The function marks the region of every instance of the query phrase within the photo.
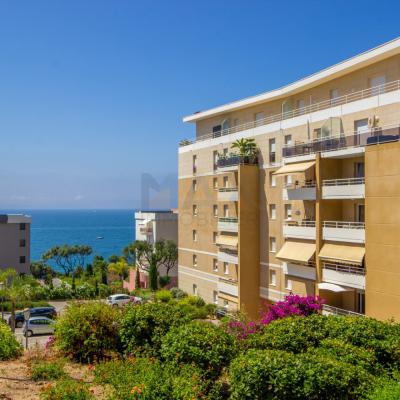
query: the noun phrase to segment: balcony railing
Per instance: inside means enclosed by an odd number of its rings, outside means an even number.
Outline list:
[[[323,183],[322,181],[323,186],[341,186],[358,185],[365,184],[365,180],[364,176],[359,178],[353,178],[335,179],[323,180]]]
[[[341,264],[329,263],[323,263],[323,268],[336,271],[339,272],[349,273],[350,274],[365,275],[365,268],[360,266],[350,265]]]
[[[316,187],[316,183],[314,180],[310,180],[300,181],[296,180],[296,181],[292,183],[288,183],[283,186],[287,189],[297,189],[308,188],[312,188]]]
[[[238,218],[230,217],[220,217],[222,218],[218,218],[219,223],[220,222],[233,223],[238,223]]]
[[[310,227],[315,228],[315,221],[311,220],[303,220],[299,221],[287,220],[283,222],[285,226],[304,227]]]
[[[323,227],[326,228],[331,228],[350,229],[365,229],[365,223],[363,222],[358,222],[338,221],[324,221],[323,223]]]
[[[324,314],[336,315],[353,316],[360,317],[364,317],[365,315],[353,311],[347,310],[332,306],[324,304],[322,307],[322,310]]]
[[[235,188],[233,187],[231,188],[219,188],[218,191],[221,192],[237,192],[238,190],[238,189],[236,186]]]
[[[180,142],[180,146],[185,146],[195,142],[214,138],[227,135],[238,132],[263,126],[272,123],[277,122],[310,113],[330,108],[349,103],[396,90],[400,90],[400,80],[384,83],[383,85],[365,89],[332,99],[327,100],[285,112],[276,114],[256,121],[252,121],[247,123],[238,125],[216,132],[212,132],[192,140],[185,139]]]
[[[372,128],[363,132],[358,132],[354,131],[349,133],[344,133],[340,135],[314,139],[307,142],[302,142],[291,146],[287,146],[282,149],[282,155],[287,158],[290,157],[301,156],[313,154],[320,152],[325,152],[358,147],[363,147],[367,145],[385,143],[400,140],[400,124],[376,128]]]
[[[218,168],[224,168],[233,166],[244,165],[257,165],[258,163],[258,159],[256,156],[248,157],[250,156],[230,155],[232,156],[222,157],[218,159]]]

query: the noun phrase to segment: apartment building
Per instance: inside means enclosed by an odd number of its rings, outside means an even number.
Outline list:
[[[147,210],[135,212],[135,240],[146,241],[151,244],[153,244],[161,240],[167,240],[178,244],[178,213],[176,209],[171,210]],[[123,287],[132,292],[135,288],[135,277],[136,271],[132,269],[130,271],[128,279],[123,283]],[[178,269],[176,264],[168,273],[171,279],[169,285],[166,287],[176,287],[178,279]],[[141,287],[148,288],[148,273],[143,270],[140,274]],[[162,266],[159,271],[160,276],[166,275],[166,270]]]
[[[21,273],[30,273],[30,230],[31,218],[32,217],[20,214],[0,214],[0,269],[12,268]]]
[[[381,319],[393,318],[400,319],[400,159],[400,39],[396,39],[282,88],[186,116],[183,121],[196,125],[196,139],[182,141],[179,148],[179,286],[184,290],[232,310],[243,310],[256,317],[263,304],[282,300],[286,294],[319,295],[326,300],[325,313],[364,314]],[[231,147],[233,142],[245,138],[254,138],[258,149],[257,157],[241,157]]]

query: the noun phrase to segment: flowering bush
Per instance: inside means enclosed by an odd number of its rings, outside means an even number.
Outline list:
[[[249,335],[257,332],[259,326],[256,322],[250,321],[252,322],[244,322],[236,320],[232,320],[228,322],[227,322],[224,327],[226,332],[234,336],[239,340],[246,339]]]
[[[292,295],[285,296],[285,300],[278,302],[271,306],[265,314],[261,318],[261,324],[265,325],[275,320],[295,315],[302,316],[307,316],[318,313],[322,308],[324,301],[318,296],[302,296],[296,295],[290,294]]]

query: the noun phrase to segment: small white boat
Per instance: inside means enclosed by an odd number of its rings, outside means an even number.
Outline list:
[[[97,240],[101,240],[105,238],[103,236],[99,236],[98,235]]]

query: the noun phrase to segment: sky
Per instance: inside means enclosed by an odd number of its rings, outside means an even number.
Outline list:
[[[0,0],[0,209],[127,208],[170,207],[176,205],[177,175],[177,152],[179,139],[194,137],[194,125],[182,123],[182,117],[191,113],[282,86],[399,36],[400,1],[337,0],[311,1],[161,0],[157,1],[111,0]]]

